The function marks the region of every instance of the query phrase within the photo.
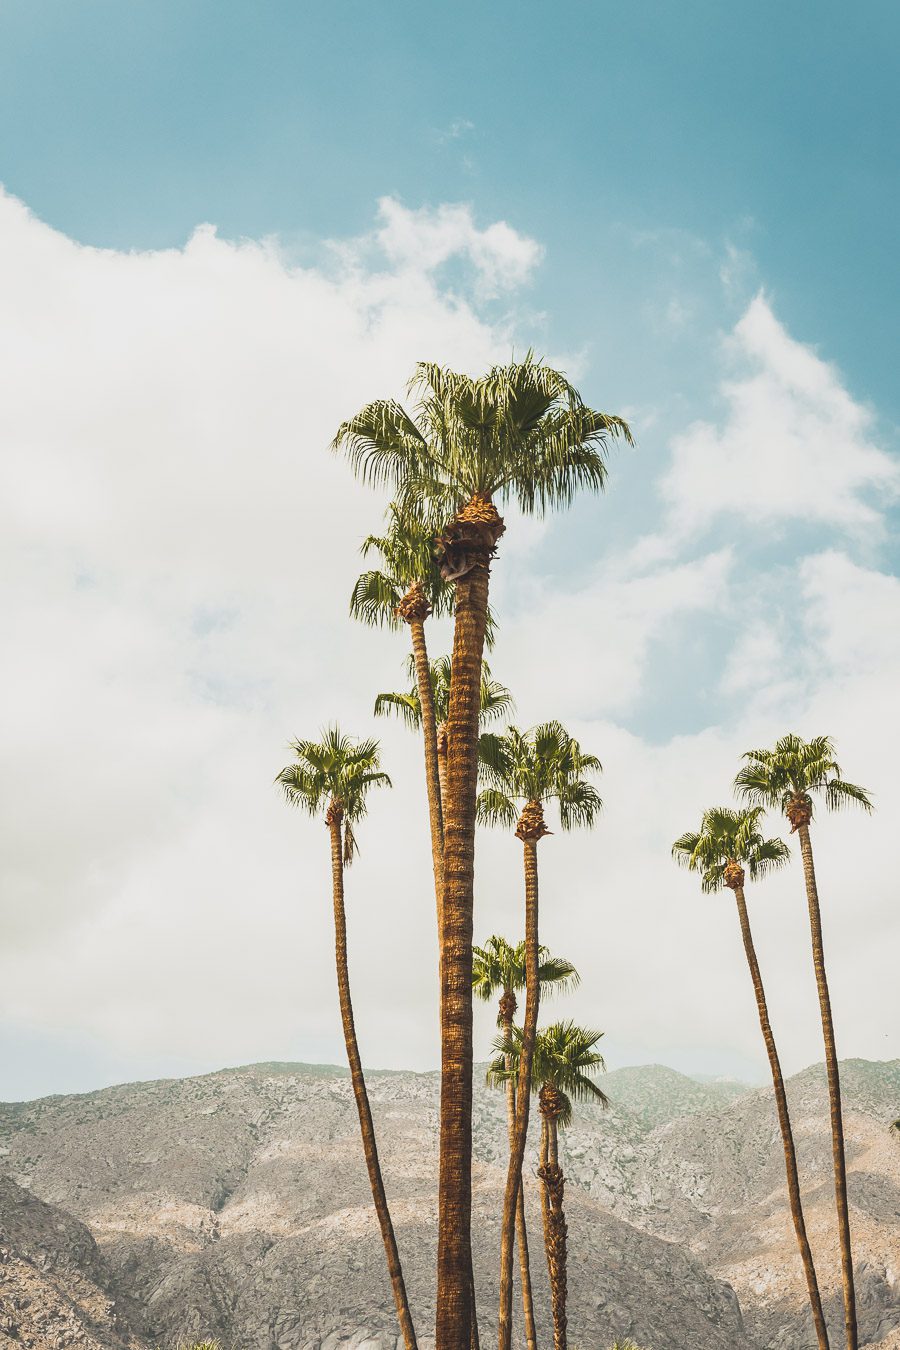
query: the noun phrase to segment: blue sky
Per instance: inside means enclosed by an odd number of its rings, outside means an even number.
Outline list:
[[[861,396],[898,417],[895,363],[897,320],[890,279],[896,269],[896,63],[900,15],[890,0],[848,6],[827,0],[794,3],[565,3],[555,6],[508,0],[427,7],[412,3],[237,3],[233,0],[4,1],[0,50],[0,113],[3,181],[41,217],[84,242],[127,248],[180,244],[199,220],[213,220],[228,237],[277,232],[303,248],[366,229],[377,197],[394,194],[407,203],[471,200],[482,218],[508,218],[548,250],[533,291],[554,343],[591,343],[616,375],[617,330],[646,291],[645,262],[632,240],[637,232],[682,231],[714,246],[727,239],[751,251],[792,333],[823,345]]]
[[[603,758],[609,833],[547,865],[571,905],[548,912],[548,939],[562,949],[587,946],[578,1014],[607,1028],[611,1064],[654,1058],[696,1071],[760,1072],[758,1039],[735,984],[733,933],[698,907],[685,877],[671,881],[667,842],[727,788],[740,749],[796,724],[813,735],[826,723],[849,753],[847,771],[881,794],[875,825],[841,824],[829,862],[855,894],[850,853],[866,853],[865,909],[837,911],[849,1054],[900,1054],[881,1002],[854,999],[900,933],[887,885],[893,732],[883,717],[900,672],[897,533],[896,74],[900,11],[886,4],[464,4],[108,3],[0,3],[0,345],[10,377],[0,427],[7,458],[3,540],[21,585],[9,598],[17,655],[6,725],[7,771],[19,785],[0,902],[8,933],[0,1041],[10,1047],[1,1097],[257,1059],[341,1059],[326,966],[296,895],[317,892],[316,841],[266,795],[287,738],[344,713],[367,731],[372,688],[402,678],[402,654],[390,640],[349,630],[342,616],[358,539],[377,524],[379,507],[321,452],[337,422],[372,394],[398,391],[419,356],[480,365],[531,345],[568,367],[588,400],[633,419],[639,449],[614,454],[609,494],[544,527],[511,520],[494,581],[504,620],[494,668],[517,692],[522,722],[563,715]],[[390,1008],[360,970],[361,997],[370,996],[370,1063],[433,1064],[430,978],[421,970]],[[803,987],[777,911],[760,916],[792,1068],[817,1057],[817,1034]],[[499,842],[486,841],[481,928],[519,922]],[[639,962],[666,1005],[615,1014],[629,993],[632,948],[654,924],[664,936]],[[47,808],[40,770],[63,725],[79,785]],[[398,730],[383,729],[405,810],[418,811],[416,755]],[[359,917],[362,950],[389,958],[377,906]],[[371,852],[377,894],[394,894],[393,856],[382,841]],[[411,872],[397,892],[409,909],[419,881]],[[410,909],[411,943],[434,941]],[[292,951],[309,998],[297,1002]]]

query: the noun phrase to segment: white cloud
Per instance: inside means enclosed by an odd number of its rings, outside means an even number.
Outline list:
[[[880,526],[880,506],[900,490],[900,468],[875,441],[874,416],[847,393],[836,370],[808,347],[789,337],[761,293],[753,300],[727,342],[727,353],[737,374],[722,386],[727,412],[722,424],[699,420],[674,439],[672,466],[660,485],[675,531],[683,537],[722,513],[766,523],[801,521],[832,526],[858,534]]]
[[[527,575],[516,593],[514,617],[503,626],[497,655],[512,672],[524,720],[541,721],[556,713],[548,708],[548,697],[567,717],[587,717],[600,708],[605,718],[630,712],[644,691],[652,643],[670,626],[716,612],[726,600],[732,558],[727,548],[687,563],[643,573],[605,568],[599,571],[589,585],[571,590]]]
[[[337,270],[292,267],[274,241],[230,243],[203,226],[182,249],[130,254],[80,247],[0,195],[0,353],[7,391],[0,409],[0,543],[6,647],[0,742],[8,794],[0,829],[0,1002],[10,1024],[90,1039],[166,1072],[177,1058],[208,1067],[246,1059],[343,1057],[333,986],[326,846],[322,826],[290,814],[270,785],[290,739],[338,715],[350,731],[369,732],[372,694],[402,682],[403,639],[354,628],[345,619],[360,537],[378,524],[380,506],[325,449],[338,422],[371,396],[397,393],[422,355],[475,369],[508,356],[512,333],[479,317],[477,296],[527,280],[540,249],[504,224],[477,227],[465,206],[419,211],[384,203],[372,235],[337,252]],[[721,650],[725,688],[741,705],[732,723],[654,746],[614,725],[648,690],[677,676],[677,628],[742,613],[746,586],[737,549],[685,557],[684,538],[655,536],[585,577],[540,575],[545,528],[510,513],[495,575],[503,622],[494,671],[515,688],[522,721],[566,717],[604,761],[605,820],[590,838],[554,837],[543,846],[545,939],[580,964],[585,981],[572,1010],[607,1029],[608,1052],[674,1057],[693,1044],[762,1061],[732,924],[669,863],[669,841],[726,792],[740,751],[792,727],[835,733],[849,773],[877,791],[878,816],[823,823],[818,833],[842,1051],[898,1054],[890,957],[899,940],[888,853],[897,801],[895,732],[884,716],[900,680],[896,581],[831,548],[799,562],[785,611],[751,608],[738,647]],[[380,729],[396,789],[373,807],[348,887],[353,972],[368,1063],[431,1066],[436,1054],[434,927],[418,745],[400,727]],[[735,481],[746,484],[750,515],[764,500],[743,458],[751,428],[774,401],[815,479],[814,441],[824,422],[844,432],[817,519],[842,527],[865,519],[867,487],[892,481],[867,415],[844,390],[836,373],[782,332],[760,300],[737,329],[735,353],[749,367],[729,389],[728,421],[705,435],[713,460],[703,460],[694,431],[678,443],[676,467],[701,477],[683,489],[698,525],[733,504]],[[794,875],[759,897],[760,937],[788,1063],[796,1068],[819,1054],[812,990],[797,972],[805,940]],[[516,842],[499,836],[481,845],[477,932],[516,931],[521,915]],[[462,260],[473,272],[470,293],[443,285],[444,265]]]
[[[481,297],[490,298],[522,285],[529,279],[542,255],[542,249],[534,240],[522,235],[502,220],[480,229],[475,225],[471,208],[465,205],[446,205],[410,210],[392,198],[383,198],[379,204],[380,226],[375,235],[378,245],[395,268],[416,275],[430,273],[452,259],[467,258],[475,269]]]

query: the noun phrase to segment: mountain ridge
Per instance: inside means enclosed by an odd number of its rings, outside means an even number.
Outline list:
[[[362,1336],[372,1350],[394,1350],[396,1330],[361,1154],[350,1082],[342,1067],[269,1062],[180,1079],[161,1079],[0,1105],[0,1171],[10,1184],[89,1229],[107,1285],[136,1348],[213,1334],[246,1350],[333,1350]],[[581,1108],[563,1143],[570,1227],[573,1338],[599,1348],[627,1335],[649,1350],[805,1350],[809,1341],[802,1286],[783,1196],[783,1167],[770,1089],[706,1085],[663,1065],[642,1065],[605,1074],[611,1109]],[[900,1329],[900,1296],[895,1255],[900,1247],[900,1150],[885,1128],[900,1099],[900,1061],[844,1063],[851,1185],[865,1340],[871,1345]],[[420,1329],[431,1320],[439,1075],[388,1069],[370,1076],[370,1090],[388,1189]],[[479,1295],[487,1336],[492,1328],[498,1222],[507,1151],[504,1099],[475,1076],[474,1196]],[[812,1066],[789,1080],[815,1243],[833,1286],[832,1203],[822,1180],[831,1162],[822,1066]],[[532,1131],[526,1180],[538,1299],[546,1297]]]

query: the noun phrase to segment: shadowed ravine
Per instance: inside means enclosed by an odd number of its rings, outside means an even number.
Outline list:
[[[128,1085],[90,1094],[0,1107],[0,1346],[146,1347],[212,1335],[243,1350],[396,1343],[397,1328],[358,1137],[350,1084],[343,1070],[298,1065],[257,1065],[192,1079]],[[614,1105],[607,1112],[585,1108],[564,1138],[570,1237],[570,1329],[573,1344],[593,1350],[629,1335],[646,1350],[804,1350],[815,1345],[783,1191],[783,1168],[771,1092],[694,1081],[658,1065],[609,1073],[603,1083]],[[892,1347],[900,1331],[900,1144],[886,1130],[900,1103],[900,1063],[847,1062],[842,1066],[862,1345]],[[434,1310],[433,1280],[438,1079],[434,1074],[376,1073],[368,1079],[391,1205],[422,1345],[428,1346]],[[789,1081],[811,1235],[830,1319],[839,1327],[838,1263],[828,1171],[829,1143],[823,1072],[814,1067]],[[483,1344],[491,1344],[506,1139],[504,1096],[482,1086],[476,1081],[474,1226]],[[541,1343],[549,1344],[546,1270],[533,1261]],[[533,1180],[529,1184],[529,1217],[539,1255],[538,1203]],[[525,1172],[533,1179],[535,1135],[530,1143]]]

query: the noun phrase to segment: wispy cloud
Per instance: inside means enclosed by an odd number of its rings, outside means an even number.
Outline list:
[[[723,515],[770,523],[794,520],[827,525],[859,534],[880,527],[883,505],[900,491],[900,465],[878,444],[874,414],[850,395],[836,369],[809,347],[792,338],[775,316],[767,298],[760,292],[751,303],[727,340],[726,352],[734,374],[721,385],[726,414],[720,421],[697,421],[673,440],[672,465],[660,484],[673,526],[686,535]]]
[[[458,117],[452,120],[446,127],[436,130],[434,134],[435,140],[440,144],[445,144],[462,139],[472,133],[475,129],[475,124],[467,118]]]

